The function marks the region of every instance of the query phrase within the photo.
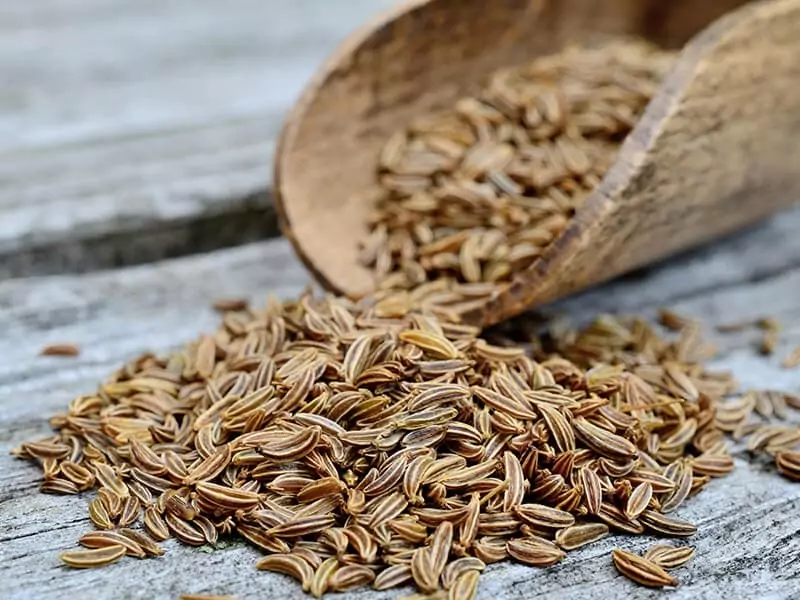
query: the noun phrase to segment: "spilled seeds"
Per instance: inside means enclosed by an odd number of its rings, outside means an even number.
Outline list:
[[[419,313],[393,318],[378,317],[370,306],[336,298],[305,295],[297,300],[224,313],[221,329],[168,356],[143,355],[118,371],[94,393],[74,399],[67,413],[52,417],[54,436],[20,445],[17,455],[38,461],[47,474],[42,490],[64,494],[99,487],[88,513],[98,530],[78,540],[87,549],[64,553],[61,560],[73,567],[103,566],[127,555],[140,558],[162,554],[158,541],[174,537],[187,545],[215,545],[219,536],[237,535],[266,553],[256,567],[294,577],[305,590],[316,595],[370,585],[379,590],[412,583],[425,594],[446,589],[470,598],[486,564],[509,559],[540,568],[561,562],[569,551],[604,537],[610,531],[690,537],[697,528],[673,514],[685,501],[734,466],[724,437],[759,410],[773,418],[798,400],[774,393],[752,393],[724,401],[736,386],[729,374],[708,372],[701,364],[713,351],[689,324],[667,341],[641,320],[603,316],[585,329],[524,346],[511,346],[500,330],[483,339],[476,329]],[[676,580],[662,571],[680,563],[686,554],[664,551],[648,558],[614,554],[616,567],[642,585],[674,585]],[[775,425],[768,432],[750,431],[752,451],[773,453],[780,472],[796,477],[799,434],[789,435],[791,427]]]
[[[770,456],[783,476],[800,480],[800,432],[782,420],[800,402],[795,396],[765,391],[732,396],[737,388],[730,374],[709,372],[702,364],[714,355],[696,322],[665,310],[660,321],[675,334],[664,339],[642,319],[603,316],[581,331],[553,330],[543,338],[498,329],[485,334],[459,322],[458,315],[503,287],[515,273],[532,265],[603,176],[666,69],[672,56],[626,41],[591,52],[575,49],[497,74],[478,97],[463,99],[451,112],[420,120],[388,142],[381,158],[380,201],[362,257],[381,283],[378,295],[359,301],[309,295],[255,309],[237,298],[214,303],[222,318],[220,329],[167,356],[142,355],[114,373],[96,392],[72,400],[67,412],[51,417],[52,436],[20,445],[13,453],[38,463],[44,473],[43,493],[73,494],[98,489],[87,510],[96,529],[77,540],[85,549],[62,553],[62,562],[76,568],[101,567],[128,556],[141,559],[164,554],[159,542],[172,538],[193,546],[215,546],[221,537],[241,537],[264,554],[255,567],[289,576],[313,596],[370,586],[381,591],[409,584],[434,597],[473,598],[486,564],[509,560],[543,568],[564,560],[567,553],[616,532],[689,537],[697,527],[675,515],[687,500],[734,467],[725,436],[746,440],[749,451]],[[639,584],[658,587],[678,585],[670,571],[693,557],[690,548],[659,545],[640,556],[617,550],[611,558],[619,571]]]

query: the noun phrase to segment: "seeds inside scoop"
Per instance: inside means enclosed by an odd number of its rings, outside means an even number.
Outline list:
[[[531,266],[563,230],[611,165],[624,138],[632,129],[671,64],[674,55],[640,41],[624,40],[589,50],[575,47],[517,68],[498,70],[476,96],[462,99],[445,112],[419,118],[386,142],[376,176],[378,202],[370,224],[372,233],[363,243],[361,261],[374,272],[385,306],[398,305],[398,291],[413,289],[417,298],[436,308],[440,315],[465,313],[484,297],[503,289],[515,274]]]

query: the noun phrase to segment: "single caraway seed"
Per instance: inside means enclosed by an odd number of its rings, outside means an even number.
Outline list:
[[[535,539],[523,539],[511,539],[507,544],[507,549],[509,554],[518,561],[535,566],[548,566],[556,563],[562,560],[566,555],[563,551],[551,544],[547,544]]]
[[[448,600],[472,600],[477,594],[480,572],[476,570],[469,570],[460,575],[448,592]]]
[[[77,345],[69,343],[54,343],[43,347],[40,351],[40,356],[77,357],[80,353],[80,349]]]
[[[147,554],[142,546],[134,540],[117,532],[107,531],[98,531],[85,534],[78,540],[80,544],[88,548],[98,549],[114,546],[124,546],[127,556],[133,556],[139,558],[144,558]]]
[[[629,579],[643,586],[652,587],[677,586],[679,581],[668,573],[661,567],[655,563],[640,556],[616,548],[612,553],[613,562],[618,571]]]
[[[694,556],[695,552],[692,547],[677,547],[667,544],[659,544],[652,547],[644,554],[644,558],[667,570],[677,568],[689,562]]]
[[[608,535],[609,531],[608,526],[602,523],[584,523],[561,529],[556,533],[555,538],[556,543],[564,550],[573,550],[598,540]]]
[[[127,528],[119,528],[119,534],[133,541],[149,556],[160,556],[164,554],[165,550],[146,534],[140,531]]]
[[[626,516],[630,519],[636,519],[647,508],[652,498],[653,492],[652,485],[648,482],[642,482],[633,489],[628,500],[624,511]]]
[[[256,565],[258,569],[276,572],[291,576],[300,582],[303,590],[309,591],[314,575],[314,570],[310,564],[300,556],[288,554],[274,554],[261,559]]]
[[[61,553],[58,557],[67,565],[74,568],[93,568],[107,565],[115,562],[126,554],[126,547],[122,545],[110,545],[94,549],[73,551]]]
[[[247,310],[249,302],[245,299],[237,298],[231,298],[229,299],[221,299],[215,300],[212,304],[212,308],[220,312],[237,311]]]

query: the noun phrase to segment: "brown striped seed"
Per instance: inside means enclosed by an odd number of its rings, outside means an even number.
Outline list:
[[[776,454],[775,459],[776,464],[781,475],[789,479],[800,481],[800,451],[796,452],[780,452]]]
[[[160,556],[165,553],[164,549],[160,546],[151,538],[144,533],[139,531],[126,528],[120,528],[118,533],[136,543],[148,556]]]
[[[573,550],[603,538],[608,535],[609,531],[608,526],[602,523],[585,523],[575,525],[558,530],[555,535],[555,541],[563,550]]]
[[[524,504],[517,507],[515,511],[518,516],[524,521],[532,525],[556,529],[568,527],[575,523],[575,517],[569,512],[557,509],[541,504]]]
[[[59,557],[65,564],[73,568],[92,568],[104,566],[114,563],[126,554],[126,547],[122,545],[111,545],[93,549],[60,553]]]
[[[666,544],[655,545],[648,549],[643,557],[664,569],[669,570],[682,566],[691,560],[694,556],[695,552],[692,547],[677,547]]]
[[[95,531],[83,535],[78,541],[82,545],[88,548],[105,548],[111,546],[124,546],[126,555],[144,559],[146,555],[145,550],[135,541],[128,537],[113,531]]]
[[[685,537],[693,535],[697,532],[697,527],[691,523],[673,518],[653,510],[647,509],[640,515],[639,520],[649,529],[662,534],[679,537]]]
[[[648,482],[643,482],[635,487],[632,491],[628,500],[624,511],[625,515],[628,519],[634,519],[641,515],[643,511],[647,508],[652,498],[653,492],[652,485]]]
[[[678,586],[678,580],[671,576],[662,568],[653,562],[637,555],[616,548],[612,553],[612,557],[614,565],[620,573],[629,579],[644,586],[651,587]]]
[[[561,561],[566,555],[563,551],[552,545],[542,543],[536,540],[523,538],[511,540],[507,543],[507,550],[510,556],[519,561],[530,565],[542,567],[549,566]]]
[[[477,570],[470,570],[463,573],[458,577],[453,585],[449,589],[448,600],[472,600],[477,594],[480,572]]]
[[[68,343],[53,343],[55,344],[50,344],[44,347],[40,350],[40,355],[43,356],[76,357],[80,354],[80,349],[77,345]]]

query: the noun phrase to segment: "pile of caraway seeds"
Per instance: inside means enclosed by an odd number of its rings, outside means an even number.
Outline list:
[[[615,532],[686,538],[697,528],[676,515],[676,509],[734,466],[725,438],[747,439],[750,451],[770,454],[782,476],[800,480],[800,429],[780,421],[800,400],[776,391],[738,395],[731,374],[709,372],[702,365],[715,354],[694,322],[664,311],[661,321],[674,332],[665,339],[643,319],[603,316],[581,331],[553,330],[545,337],[484,332],[461,322],[458,316],[531,265],[561,230],[602,177],[669,66],[672,55],[629,40],[591,50],[573,49],[495,74],[480,95],[460,100],[450,111],[422,118],[387,141],[376,177],[382,193],[361,258],[376,274],[378,292],[359,301],[310,295],[253,309],[242,302],[224,303],[221,328],[168,356],[143,355],[116,371],[96,392],[73,399],[67,412],[52,417],[53,436],[22,444],[14,453],[42,466],[42,492],[72,494],[98,489],[88,512],[95,529],[79,539],[84,549],[62,553],[63,563],[76,568],[104,566],[127,556],[143,558],[164,554],[159,542],[173,537],[190,546],[215,545],[221,535],[242,538],[265,553],[256,567],[292,576],[313,596],[366,586],[381,590],[413,584],[424,598],[472,599],[485,565],[508,559],[542,568],[563,561],[566,553]],[[612,562],[623,575],[645,586],[677,586],[671,571],[693,558],[692,547],[658,543],[641,556],[615,549]]]

